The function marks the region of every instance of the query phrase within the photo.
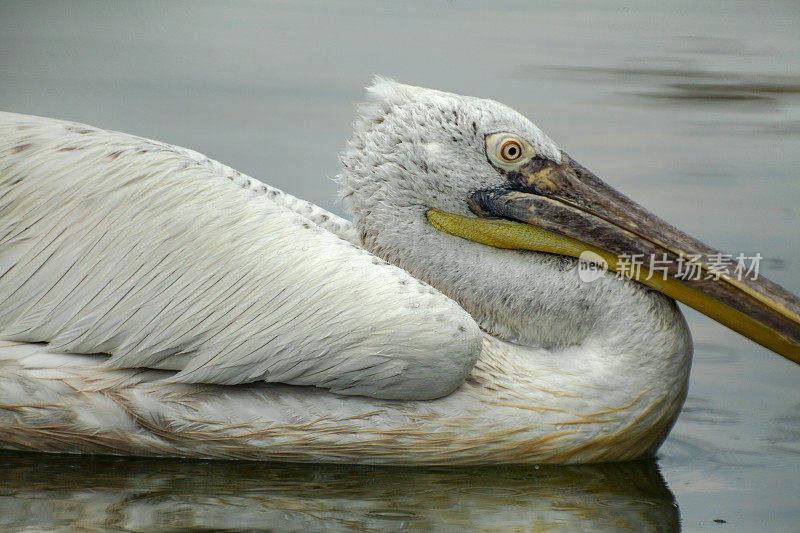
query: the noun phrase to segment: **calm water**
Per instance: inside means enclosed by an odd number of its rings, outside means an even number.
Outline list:
[[[796,293],[800,291],[800,8],[797,0],[748,2],[592,2],[284,3],[9,2],[0,0],[0,109],[70,119],[192,147],[245,172],[339,213],[333,177],[356,103],[374,72],[406,82],[498,99],[528,115],[570,153],[622,191],[700,239],[730,252],[762,253],[761,272]],[[0,530],[84,528],[136,530],[229,529],[266,530],[478,530],[800,531],[800,369],[696,313],[687,312],[697,346],[690,395],[679,421],[655,462],[562,468],[389,469],[0,454]]]

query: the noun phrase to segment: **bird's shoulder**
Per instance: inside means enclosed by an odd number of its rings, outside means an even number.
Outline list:
[[[432,398],[449,393],[467,376],[480,350],[480,332],[469,315],[443,294],[360,248],[351,223],[325,210],[271,187],[195,151],[155,141],[75,123],[3,112],[0,116],[0,335],[17,341],[50,343],[51,349],[69,352],[111,354],[106,364],[119,367],[145,367],[177,370],[172,380],[231,384],[262,380],[323,387],[340,393],[404,399]]]

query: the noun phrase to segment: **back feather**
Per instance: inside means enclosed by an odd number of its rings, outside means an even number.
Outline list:
[[[472,318],[455,303],[427,285],[357,247],[357,237],[350,223],[309,203],[289,196],[191,150],[74,123],[0,112],[0,337],[16,341],[48,342],[52,351],[111,354],[105,364],[115,367],[141,367],[177,370],[171,381],[235,384],[262,380],[328,388],[339,393],[398,399],[427,399],[449,394],[468,376],[480,350],[481,335]]]

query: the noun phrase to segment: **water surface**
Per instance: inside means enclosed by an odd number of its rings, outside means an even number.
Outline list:
[[[616,187],[696,237],[726,251],[763,254],[762,273],[796,293],[800,289],[800,5],[795,1],[727,2],[365,2],[361,3],[159,2],[4,2],[0,4],[0,109],[75,120],[194,148],[266,182],[340,213],[333,177],[357,102],[373,74],[385,74],[405,82],[501,100],[530,117],[572,155]],[[484,530],[800,531],[798,480],[800,473],[800,369],[696,313],[687,311],[696,346],[690,393],[682,415],[655,462],[564,468],[389,469],[0,454],[0,529],[88,527],[130,530],[231,529],[262,530],[462,530],[469,525]]]

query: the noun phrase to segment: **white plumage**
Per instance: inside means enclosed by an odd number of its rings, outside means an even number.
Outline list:
[[[481,152],[484,132],[519,130],[543,153],[558,158],[560,150],[529,121],[501,104],[381,81],[371,89],[372,102],[361,108],[355,135],[343,157],[342,185],[355,225],[187,149],[70,122],[0,113],[0,338],[0,445],[16,448],[63,451],[388,463],[573,462],[627,459],[653,452],[665,437],[684,399],[692,347],[687,328],[673,301],[658,293],[610,275],[591,285],[579,284],[571,262],[544,254],[491,248],[435,231],[423,221],[429,206],[468,214],[461,195],[495,180]]]
[[[180,370],[170,381],[234,384],[260,380],[325,387],[340,393],[404,399],[426,399],[451,393],[470,372],[479,351],[479,332],[470,317],[451,301],[396,267],[390,266],[315,224],[314,216],[345,234],[351,231],[346,222],[317,208],[304,216],[292,210],[306,207],[295,199],[194,152],[130,136],[47,119],[3,114],[0,151],[3,207],[0,223],[0,320],[5,338],[25,342],[49,342],[51,350],[75,353],[109,353],[108,368],[142,367]],[[361,306],[342,305],[356,297]]]

